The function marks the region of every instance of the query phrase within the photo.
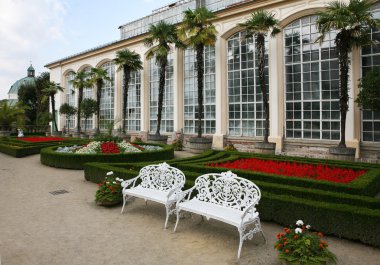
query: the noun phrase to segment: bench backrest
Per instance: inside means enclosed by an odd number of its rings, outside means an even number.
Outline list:
[[[185,181],[185,177],[182,171],[176,168],[172,167],[166,163],[161,163],[161,164],[145,166],[140,170],[139,175],[141,179],[140,185],[145,188],[155,189],[156,190],[167,191],[173,189],[174,187],[178,187],[183,188]]]
[[[201,201],[209,202],[228,207],[242,211],[253,203],[259,201],[261,197],[260,189],[252,182],[246,179],[238,177],[238,176],[230,171],[227,172],[206,174],[198,177],[195,181],[195,186],[198,192],[196,198]]]

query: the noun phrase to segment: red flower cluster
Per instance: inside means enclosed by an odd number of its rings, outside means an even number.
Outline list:
[[[103,154],[116,154],[120,153],[120,150],[117,144],[113,142],[105,142],[101,144],[101,150]]]
[[[22,138],[18,138],[16,139],[28,142],[48,142],[57,141],[61,141],[65,140],[65,138],[57,137],[24,137]]]
[[[315,179],[316,180],[321,180],[340,183],[348,183],[354,180],[366,172],[365,170],[360,170],[356,171],[351,169],[336,167],[330,167],[327,165],[319,164],[315,165],[311,164],[305,164],[293,162],[288,162],[272,160],[264,160],[253,158],[245,158],[230,162],[230,161],[222,163],[213,163],[207,164],[207,166],[246,170],[286,176]]]

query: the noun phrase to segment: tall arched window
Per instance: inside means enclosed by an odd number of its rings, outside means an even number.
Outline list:
[[[196,133],[198,118],[198,94],[196,60],[196,52],[192,49],[186,49],[184,55],[185,56],[184,61],[184,133]],[[215,133],[215,55],[215,46],[206,46],[204,53],[204,86],[203,95],[204,109],[203,126],[202,124],[203,133],[210,134]]]
[[[134,132],[140,131],[141,125],[141,73],[142,72],[138,71],[136,72],[132,72],[131,75],[128,90],[128,94],[126,125],[126,130],[129,131],[136,131]]]
[[[89,98],[93,99],[94,97],[94,92],[93,87],[87,87],[83,89],[83,99],[87,99]],[[91,117],[87,119],[87,123],[85,125],[85,119],[83,118],[81,118],[81,127],[82,129],[86,128],[88,131],[88,129],[92,129],[93,125],[93,118]],[[91,67],[87,67],[83,69],[86,73],[89,73],[91,71]]]
[[[362,110],[362,141],[367,142],[380,142],[380,111],[376,112],[368,110]],[[364,76],[367,72],[372,70],[375,68],[380,68],[380,44],[372,47],[367,46],[362,48],[362,76]],[[380,29],[371,29],[371,36],[373,40],[380,41]],[[372,11],[375,18],[380,19],[380,3],[373,6]]]
[[[108,125],[114,122],[114,95],[115,67],[113,63],[111,62],[107,62],[101,66],[103,69],[107,71],[108,75],[111,79],[111,81],[106,81],[102,89],[102,94],[100,102],[100,128],[103,129],[107,129]]]
[[[166,72],[165,92],[164,95],[162,114],[161,124],[161,128],[160,132],[174,132],[174,109],[173,82],[174,76],[173,57],[173,53],[168,55],[168,64]],[[156,131],[157,125],[158,102],[159,86],[159,66],[157,66],[155,58],[150,59],[150,131],[154,133]]]
[[[326,39],[321,45],[315,42],[318,35],[315,22],[317,18],[316,16],[308,16],[297,20],[290,24],[284,29],[285,57],[285,91],[286,113],[286,138],[293,138],[316,139],[340,140],[339,84],[339,77],[338,62],[334,43],[335,33],[328,33]]]
[[[234,136],[263,136],[265,120],[263,112],[262,95],[258,80],[257,67],[257,62],[255,52],[255,44],[253,38],[246,38],[245,32],[239,32],[228,39],[228,95],[229,117],[229,135]],[[266,67],[265,71],[267,88],[268,86],[268,58],[266,53],[265,58]]]
[[[76,107],[76,92],[71,82],[74,78],[75,74],[74,72],[70,72],[66,74],[65,79],[65,102],[72,106]],[[70,117],[66,117],[66,122],[65,126],[71,129],[75,128],[76,124],[76,115],[74,115],[69,118]]]

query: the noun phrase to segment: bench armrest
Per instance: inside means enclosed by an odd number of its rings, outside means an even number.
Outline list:
[[[245,218],[247,214],[251,214],[252,215],[256,212],[256,208],[255,207],[258,203],[259,199],[256,200],[247,207],[243,212],[241,216],[242,223]]]
[[[189,189],[184,191],[177,194],[176,193],[176,198],[177,204],[181,202],[186,200],[186,201],[190,200],[190,198],[192,191],[196,188],[194,187],[193,187]]]
[[[123,181],[121,184],[121,185],[123,188],[123,190],[127,189],[129,185],[130,186],[132,184],[131,188],[135,186],[137,179],[141,176],[137,176],[137,177],[127,180]]]
[[[175,187],[169,191],[169,193],[167,195],[167,200],[168,200],[174,195],[175,195],[173,200],[176,201],[177,199],[177,195],[182,191],[180,186],[177,186]]]

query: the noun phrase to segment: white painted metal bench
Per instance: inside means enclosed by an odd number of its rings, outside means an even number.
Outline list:
[[[143,198],[146,202],[149,200],[164,204],[166,208],[166,215],[165,228],[167,227],[168,219],[170,215],[175,213],[176,209],[176,195],[181,192],[185,182],[185,176],[181,170],[170,166],[166,163],[161,163],[161,164],[145,166],[140,171],[137,177],[122,182],[121,184],[123,188],[122,192],[123,196],[123,206],[121,212],[123,213],[126,202],[134,197]]]
[[[240,258],[240,253],[244,240],[251,239],[255,233],[260,232],[266,242],[265,236],[262,231],[259,215],[255,208],[261,197],[260,189],[251,181],[239,177],[230,171],[227,172],[206,174],[198,177],[195,181],[195,186],[177,195],[178,199],[177,206],[177,219],[174,231],[175,233],[180,217],[180,212],[185,211],[195,213],[206,217],[208,221],[211,218],[236,226],[240,235],[240,240],[237,258]],[[191,198],[193,192],[197,193],[195,197]]]

